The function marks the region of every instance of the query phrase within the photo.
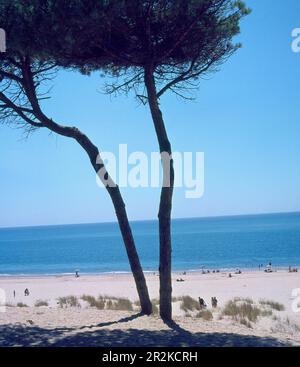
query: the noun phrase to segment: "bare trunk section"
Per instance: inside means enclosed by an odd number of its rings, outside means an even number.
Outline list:
[[[136,248],[126,211],[125,204],[123,200],[118,186],[110,179],[111,186],[107,186],[107,178],[109,176],[101,159],[98,148],[91,142],[87,136],[74,127],[67,127],[57,124],[51,120],[43,118],[43,122],[47,128],[61,135],[73,138],[79,143],[89,156],[92,165],[97,175],[101,168],[105,173],[105,180],[101,179],[112,200],[119,226],[126,249],[131,269],[135,282],[141,305],[141,311],[145,314],[150,315],[152,312],[152,306],[149,295],[145,277],[142,268]]]
[[[134,241],[130,225],[128,219],[124,202],[123,200],[118,185],[114,188],[107,188],[113,202],[113,203],[121,232],[126,249],[131,268],[135,281],[141,305],[141,309],[144,314],[150,315],[152,312],[152,305],[150,300],[145,278],[140,262],[139,258]]]
[[[158,215],[159,221],[160,249],[159,271],[160,275],[160,314],[163,319],[168,320],[172,320],[172,281],[171,277],[172,265],[171,225],[171,221],[172,199],[174,183],[174,172],[173,161],[171,156],[172,152],[171,145],[168,138],[163,119],[162,113],[159,106],[155,82],[152,68],[150,68],[145,70],[145,83],[148,95],[148,100],[162,158],[163,176],[163,186],[161,191],[159,211]],[[170,159],[165,159],[167,158],[163,155],[167,153]]]

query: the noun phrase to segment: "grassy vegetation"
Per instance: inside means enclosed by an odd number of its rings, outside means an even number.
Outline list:
[[[241,324],[249,328],[252,328],[252,326],[250,322],[244,318],[242,318],[239,320]]]
[[[152,304],[152,309],[153,315],[159,315],[159,308],[156,304]]]
[[[96,299],[94,296],[84,295],[80,298],[85,301],[89,304],[90,307],[94,307],[100,310],[103,310],[105,307],[105,300],[104,300],[101,298]]]
[[[259,303],[263,306],[267,306],[274,310],[279,311],[283,311],[285,310],[285,306],[284,305],[277,302],[272,301],[268,300],[260,300]]]
[[[252,322],[256,322],[258,318],[261,314],[261,310],[257,307],[249,303],[242,301],[237,301],[233,300],[228,302],[227,303],[222,312],[223,315],[232,317],[233,319],[240,320],[244,319]]]
[[[75,296],[65,296],[67,297],[62,297],[58,298],[58,301],[59,307],[63,308],[72,307],[80,307],[80,305],[77,297]]]
[[[188,311],[199,310],[200,310],[200,307],[198,301],[189,296],[184,296],[182,297],[181,298],[181,303],[180,308],[186,312]]]
[[[21,302],[18,302],[17,305],[17,307],[22,307],[20,308],[27,307],[29,306]]]
[[[105,296],[98,296],[98,299],[93,296],[88,295],[84,295],[80,298],[88,303],[90,307],[94,307],[100,310],[106,309],[111,310],[117,310],[132,311],[133,309],[133,305],[131,301],[125,298],[121,298]]]
[[[49,306],[48,302],[44,300],[37,300],[35,303],[35,307]]]
[[[115,310],[127,311],[131,311],[133,310],[133,306],[131,301],[125,298],[119,298],[113,302],[112,303],[112,309]]]
[[[273,315],[273,314],[272,310],[263,309],[262,311],[261,309],[261,316],[264,317],[269,317]]]
[[[198,318],[200,318],[206,321],[210,321],[213,320],[213,315],[211,311],[209,310],[202,310],[200,311],[196,314],[197,319]]]
[[[273,320],[277,320],[276,316],[273,315],[273,310],[284,311],[284,306],[276,302],[263,300],[260,301],[259,304],[255,304],[253,300],[249,298],[235,298],[228,302],[227,302],[221,313],[220,317],[229,316],[234,320],[239,322],[243,325],[249,328],[253,328],[251,323],[256,323],[259,317],[272,317]]]
[[[100,310],[103,310],[105,307],[105,300],[101,298],[96,299],[95,297],[91,296],[83,296],[82,299],[88,302],[90,306],[91,307],[95,307]]]
[[[245,298],[235,297],[233,301],[234,302],[244,302],[248,304],[254,304],[254,301],[250,298]]]
[[[151,300],[152,305],[159,306],[159,299],[156,298],[154,299]]]

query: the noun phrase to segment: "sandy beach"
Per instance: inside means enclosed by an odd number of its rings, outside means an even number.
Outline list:
[[[90,307],[81,300],[82,295],[113,297],[125,297],[133,302],[137,301],[137,295],[132,276],[127,274],[83,275],[78,278],[71,276],[39,277],[0,277],[0,288],[6,292],[6,312],[0,313],[0,322],[1,334],[0,345],[67,345],[79,343],[86,345],[105,345],[117,343],[117,339],[112,335],[118,331],[126,333],[124,345],[132,345],[132,338],[127,338],[129,330],[137,330],[136,334],[147,333],[152,336],[152,342],[148,340],[148,345],[155,345],[155,332],[151,334],[150,330],[162,333],[161,340],[158,344],[167,345],[168,333],[178,333],[178,345],[185,344],[181,334],[187,332],[189,336],[187,345],[240,345],[273,345],[290,343],[300,345],[300,312],[296,313],[292,310],[293,299],[292,290],[300,288],[300,273],[289,273],[285,271],[266,273],[258,271],[232,275],[230,279],[227,273],[217,273],[203,274],[199,273],[173,274],[173,296],[178,298],[187,295],[197,299],[202,296],[212,313],[213,319],[209,321],[195,318],[195,313],[183,311],[180,301],[173,302],[174,321],[177,327],[165,324],[156,316],[140,316],[137,308],[131,311],[101,310]],[[283,305],[284,310],[272,310],[267,317],[262,317],[250,328],[226,317],[221,317],[223,309],[227,302],[237,297],[249,298],[258,304],[262,300],[272,301]],[[146,275],[151,299],[157,299],[159,288],[158,274]],[[75,296],[80,300],[80,307],[61,308],[58,302],[58,297]],[[111,340],[107,335],[101,339],[84,336],[86,331],[90,332],[112,334]],[[211,309],[210,299],[215,296],[218,301],[218,309]],[[47,301],[47,306],[35,307],[37,300]],[[135,338],[137,345],[147,345],[145,341]],[[43,338],[34,338],[30,333],[44,334]],[[25,288],[29,289],[29,296],[24,295]],[[28,307],[18,307],[19,303],[28,305]],[[245,339],[238,339],[241,334]],[[227,334],[235,335],[229,338]],[[181,277],[184,281],[178,282]],[[57,334],[57,329],[62,332]]]

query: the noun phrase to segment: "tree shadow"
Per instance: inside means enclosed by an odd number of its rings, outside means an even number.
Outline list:
[[[113,322],[96,325],[89,327],[97,329],[77,332],[76,329],[68,328],[47,329],[35,326],[25,326],[17,324],[0,325],[0,346],[21,346],[26,347],[30,346],[49,347],[123,347],[227,347],[231,346],[240,347],[279,347],[288,346],[288,344],[271,337],[262,337],[245,335],[221,333],[192,333],[182,328],[174,322],[167,322],[169,330],[160,330],[130,329],[126,330],[114,329],[113,330],[105,329],[105,326],[121,323],[128,322],[139,317],[139,314]]]
[[[78,330],[86,329],[90,329],[98,327],[99,328],[106,327],[117,324],[127,323],[134,320],[139,318],[140,317],[144,316],[146,315],[141,312],[118,320],[102,323],[89,325],[87,326],[82,326],[77,329]]]

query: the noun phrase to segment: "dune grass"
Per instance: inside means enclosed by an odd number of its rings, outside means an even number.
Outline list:
[[[232,300],[235,302],[244,302],[248,304],[254,304],[254,301],[250,298],[247,297],[247,298],[236,297]]]
[[[17,307],[24,308],[24,307],[28,307],[28,305],[22,302],[18,302],[17,305]]]
[[[202,310],[200,311],[196,314],[197,319],[198,318],[200,318],[206,321],[212,321],[213,319],[213,315],[211,311],[209,310]]]
[[[246,327],[251,329],[252,327],[251,321],[250,323],[247,319],[243,318],[242,318],[239,320],[240,324],[241,324],[245,326],[246,326]]]
[[[105,301],[101,298],[96,299],[94,296],[86,295],[84,295],[80,298],[85,301],[89,304],[90,307],[94,307],[98,309],[103,310],[105,307]]]
[[[60,297],[58,299],[58,303],[59,307],[63,308],[72,307],[80,307],[80,304],[77,297],[70,295],[72,296]]]
[[[110,308],[114,310],[127,311],[133,311],[133,307],[132,303],[129,299],[123,298],[119,298],[113,302],[112,303],[112,308]]]
[[[256,306],[250,303],[243,301],[238,301],[232,300],[227,302],[222,312],[222,315],[227,316],[229,316],[236,320],[247,320],[250,322],[256,322],[258,318],[261,314],[261,310]]]
[[[256,323],[259,317],[269,317],[273,316],[272,320],[276,320],[273,315],[273,310],[284,310],[284,306],[276,302],[263,300],[259,301],[259,303],[255,303],[252,299],[248,298],[239,298],[237,297],[232,300],[227,302],[222,311],[220,317],[226,316],[230,317],[234,320],[239,322],[243,325],[249,328],[252,328],[252,323]]]
[[[133,303],[129,300],[126,298],[120,298],[116,297],[104,296],[101,295],[97,298],[93,296],[88,295],[84,295],[80,298],[84,301],[88,303],[90,307],[94,307],[100,310],[105,310],[103,309],[112,310],[129,311],[133,311]]]
[[[285,306],[284,305],[274,301],[262,299],[262,300],[259,301],[260,305],[265,306],[267,306],[274,310],[279,311],[283,311],[285,310]]]
[[[200,306],[197,300],[189,296],[185,296],[181,297],[181,303],[180,308],[186,312],[188,311],[199,310],[200,312]]]
[[[45,300],[37,300],[35,303],[35,307],[49,306],[48,302]]]

